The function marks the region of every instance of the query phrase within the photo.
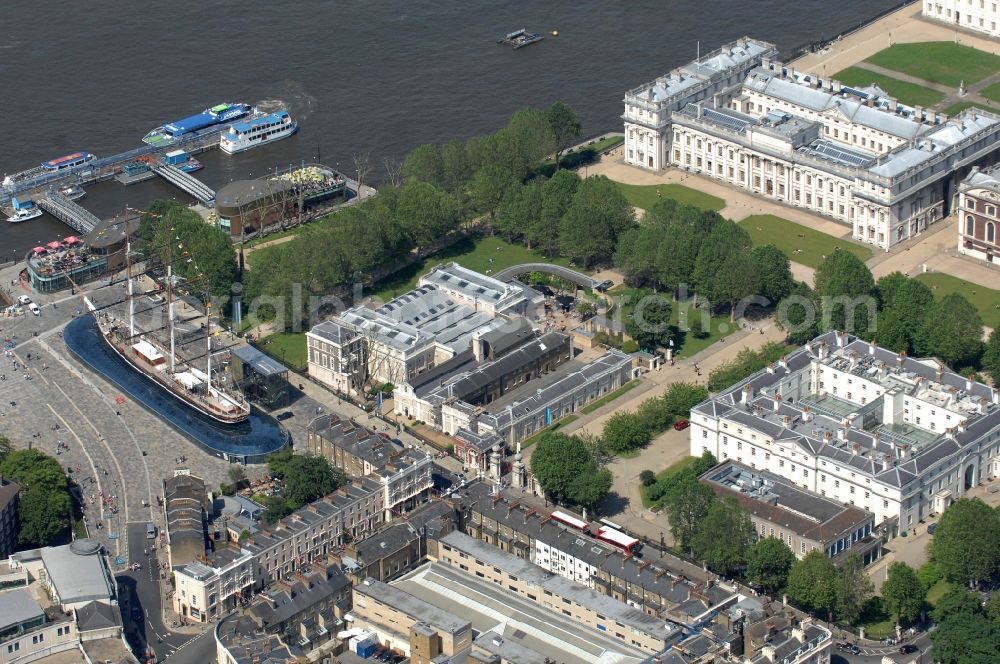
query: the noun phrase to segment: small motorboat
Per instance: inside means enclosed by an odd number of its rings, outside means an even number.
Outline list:
[[[80,200],[86,196],[86,192],[82,187],[75,185],[71,185],[62,188],[58,191],[61,195],[71,201]]]
[[[36,218],[42,215],[42,210],[35,206],[27,208],[22,208],[15,211],[13,215],[8,217],[7,221],[11,223],[18,223]]]

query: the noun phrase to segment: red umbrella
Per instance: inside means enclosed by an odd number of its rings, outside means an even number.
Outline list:
[[[69,236],[64,239],[64,243],[67,244],[74,244],[79,242],[80,240],[75,236]]]
[[[46,251],[45,247],[37,246],[32,249],[33,253],[42,253]]]
[[[56,241],[51,241],[53,242],[49,242],[46,246],[50,248],[54,249],[58,248],[62,246],[60,242]]]

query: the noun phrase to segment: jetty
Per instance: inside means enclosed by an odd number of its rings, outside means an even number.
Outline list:
[[[152,167],[152,171],[167,181],[181,189],[206,206],[210,206],[214,204],[216,196],[215,191],[190,174],[174,166],[158,161]]]
[[[504,38],[497,40],[497,45],[510,45],[513,49],[518,49],[528,45],[542,41],[545,37],[540,33],[529,33],[523,28],[507,34]]]
[[[56,190],[49,190],[42,196],[35,198],[37,205],[47,212],[65,223],[78,233],[84,235],[91,233],[100,223],[100,219],[76,203],[68,199]]]

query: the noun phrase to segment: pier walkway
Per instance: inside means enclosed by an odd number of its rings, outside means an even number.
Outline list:
[[[192,196],[208,207],[213,205],[216,197],[215,191],[190,174],[174,166],[162,163],[157,163],[151,167],[154,172]]]
[[[93,231],[100,222],[99,218],[79,205],[54,190],[48,192],[43,196],[37,198],[37,204],[43,209],[68,225],[81,235],[86,235]]]

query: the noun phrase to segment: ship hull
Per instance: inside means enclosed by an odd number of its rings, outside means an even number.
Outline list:
[[[160,377],[139,364],[109,338],[110,330],[105,331],[104,326],[98,324],[98,330],[105,343],[133,369],[157,385],[190,408],[222,424],[231,425],[242,423],[249,418],[249,410],[229,416],[216,413],[209,409],[204,407],[173,386],[167,383]]]

